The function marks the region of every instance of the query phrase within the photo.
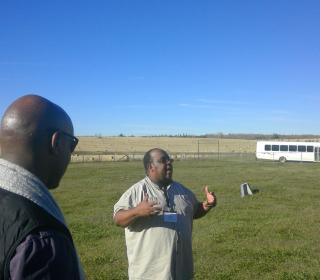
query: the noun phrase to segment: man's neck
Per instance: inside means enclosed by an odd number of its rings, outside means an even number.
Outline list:
[[[159,186],[160,189],[167,189],[168,187],[172,182],[173,181],[158,181],[154,180],[148,176],[148,177],[152,183],[157,184],[155,185]]]

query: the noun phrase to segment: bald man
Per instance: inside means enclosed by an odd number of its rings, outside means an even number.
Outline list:
[[[57,187],[70,161],[71,155],[79,140],[74,136],[72,121],[64,110],[55,104],[44,98],[36,95],[26,95],[13,102],[6,110],[1,121],[0,132],[1,157],[0,164],[0,280],[15,279],[85,279],[70,232],[68,229],[61,211],[48,190]]]

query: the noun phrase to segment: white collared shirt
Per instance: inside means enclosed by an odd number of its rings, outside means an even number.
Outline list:
[[[197,206],[198,202],[194,194],[182,185],[173,181],[167,189],[167,193],[169,200],[169,206],[162,190],[147,177],[135,184],[125,192],[114,206],[114,214],[121,210],[126,210],[137,206],[144,199],[144,192],[147,192],[149,200],[154,200],[165,211],[174,211],[177,215],[177,222],[168,222],[164,220],[164,213],[162,212],[158,215],[137,219],[129,226],[125,228],[125,234],[129,267],[128,272],[130,280],[142,279],[185,280],[191,279],[193,275],[192,242],[192,232],[193,216]]]

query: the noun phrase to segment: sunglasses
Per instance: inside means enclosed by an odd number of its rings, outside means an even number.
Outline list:
[[[154,161],[160,164],[173,163],[174,160],[170,158],[166,157],[163,157],[159,159]]]
[[[75,149],[79,141],[80,140],[76,137],[70,134],[63,131],[59,130],[59,132],[70,139],[71,139],[71,153],[74,152]]]

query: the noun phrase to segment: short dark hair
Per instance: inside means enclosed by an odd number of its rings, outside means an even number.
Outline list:
[[[156,149],[152,149],[148,151],[147,151],[144,156],[143,161],[143,163],[144,167],[146,173],[148,169],[151,161],[151,152]]]

